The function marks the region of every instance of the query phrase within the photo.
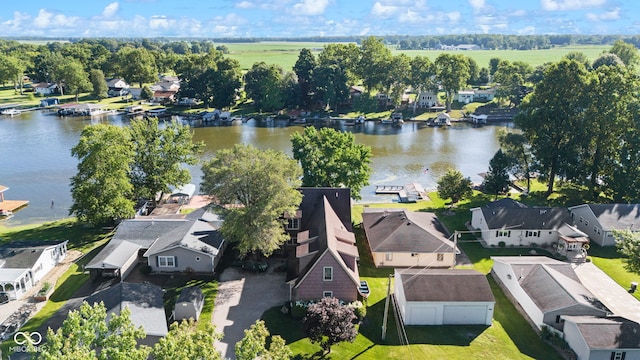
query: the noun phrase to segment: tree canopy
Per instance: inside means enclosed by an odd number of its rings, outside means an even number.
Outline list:
[[[470,77],[470,72],[469,63],[466,57],[461,54],[442,53],[435,59],[434,63],[436,71],[436,77],[438,81],[445,93],[446,99],[446,107],[447,111],[451,111],[451,102],[452,104],[454,94],[465,86]]]
[[[284,153],[272,150],[260,150],[250,145],[236,144],[233,148],[218,150],[213,158],[203,165],[203,180],[201,186],[202,191],[216,198],[220,205],[226,205],[222,211],[222,215],[225,221],[220,230],[225,238],[237,244],[237,248],[241,256],[251,253],[259,252],[268,256],[288,240],[284,227],[283,214],[294,214],[301,201],[301,194],[297,189],[300,185],[301,170],[298,164]]]
[[[471,182],[470,178],[465,178],[463,174],[459,171],[451,168],[441,177],[437,180],[437,192],[439,197],[443,199],[452,199],[452,205],[463,199],[472,195]]]
[[[483,182],[484,192],[495,195],[506,193],[509,189],[509,178],[508,169],[512,166],[510,158],[500,149],[495,154],[491,160],[490,159],[489,169]]]
[[[320,301],[312,304],[307,309],[307,313],[303,321],[304,331],[313,343],[319,343],[326,352],[330,353],[332,345],[346,341],[352,342],[355,340],[357,333],[354,323],[356,319],[353,308],[342,304],[337,298],[331,297],[323,297]]]
[[[267,339],[271,336],[268,329],[267,329],[263,320],[257,320],[250,328],[243,331],[245,335],[243,339],[235,344],[235,355],[237,360],[253,360],[257,359],[266,360],[288,360],[292,355],[291,350],[287,347],[283,338],[277,335],[271,337],[269,346],[267,346]]]
[[[351,189],[351,196],[355,199],[360,199],[361,189],[368,184],[372,170],[370,166],[371,160],[371,148],[365,145],[357,144],[353,133],[337,131],[331,128],[324,128],[306,127],[303,133],[297,132],[292,135],[293,156],[295,160],[299,161],[303,170],[302,186],[315,187],[347,187]]]
[[[69,212],[76,215],[80,220],[95,225],[108,223],[118,219],[130,218],[134,215],[133,188],[129,178],[131,165],[133,161],[133,151],[131,147],[129,132],[119,126],[104,124],[97,124],[83,128],[79,142],[71,151],[72,155],[78,159],[77,174],[71,178],[71,192],[73,203]]]
[[[175,322],[170,325],[169,333],[155,344],[152,351],[152,358],[155,360],[172,360],[176,359],[187,360],[223,360],[222,355],[214,347],[214,341],[222,339],[222,334],[216,333],[214,327],[209,323],[206,324],[203,330],[198,329],[194,319],[188,321]]]
[[[619,253],[623,255],[625,264],[628,270],[637,274],[640,274],[640,233],[636,231],[632,231],[628,229],[623,230],[614,230],[613,234],[616,241],[616,246]]]

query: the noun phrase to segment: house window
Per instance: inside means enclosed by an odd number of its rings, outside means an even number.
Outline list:
[[[288,221],[286,225],[286,230],[298,230],[300,227],[300,219],[298,218],[290,218],[292,219],[288,219]]]
[[[333,297],[333,292],[331,291],[324,291],[323,293],[323,297]]]
[[[579,218],[579,222],[582,223],[584,220],[582,216]]]
[[[589,221],[587,220],[585,220],[585,226],[588,226],[589,225]]]
[[[333,281],[333,267],[327,266],[328,267],[323,267],[323,280],[326,281]]]
[[[444,254],[442,253],[438,253],[437,256],[437,261],[440,262],[444,261]]]
[[[526,231],[526,237],[540,237],[540,231]]]
[[[385,256],[385,260],[388,261],[392,261],[393,259],[393,254],[391,253],[386,253]]]
[[[201,259],[199,256],[195,258],[196,261],[200,261]]]
[[[175,257],[173,256],[159,256],[157,257],[158,263],[158,267],[175,267]]]
[[[510,237],[511,231],[509,230],[497,230],[496,233],[496,237]]]
[[[624,360],[626,355],[626,352],[620,351],[615,351],[611,353],[611,355],[610,359],[613,360]]]

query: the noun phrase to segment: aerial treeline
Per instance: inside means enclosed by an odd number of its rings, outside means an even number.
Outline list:
[[[636,48],[631,44],[616,42],[609,52],[590,63],[577,53],[567,57],[558,62],[545,65],[541,78],[530,94],[525,97],[520,105],[515,121],[523,134],[508,134],[501,137],[502,149],[494,157],[491,164],[490,173],[492,181],[507,168],[521,177],[528,178],[533,172],[547,182],[547,197],[554,191],[554,186],[558,180],[587,188],[592,200],[599,200],[603,196],[618,202],[638,202],[640,198],[640,83],[637,73],[640,57]],[[498,190],[504,187],[493,184],[492,188]]]

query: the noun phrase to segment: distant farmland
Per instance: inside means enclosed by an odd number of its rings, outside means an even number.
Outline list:
[[[462,51],[418,50],[392,50],[394,54],[404,53],[410,57],[414,57],[418,55],[426,56],[433,60],[442,52],[451,52],[463,54],[475,60],[480,67],[488,67],[489,60],[494,57],[511,61],[524,61],[534,67],[547,62],[554,62],[559,60],[568,53],[575,51],[582,52],[592,61],[598,57],[603,51],[608,50],[610,46],[595,45],[591,46],[586,45],[558,47],[545,50],[484,50]],[[254,63],[262,61],[268,64],[278,64],[286,70],[291,70],[297,60],[300,49],[305,48],[311,49],[313,53],[318,54],[327,43],[313,42],[261,42],[257,43],[233,43],[225,44],[230,50],[229,56],[238,60],[242,69],[249,70]]]

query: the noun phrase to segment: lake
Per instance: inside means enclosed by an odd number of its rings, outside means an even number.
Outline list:
[[[71,156],[70,149],[77,144],[82,129],[87,125],[100,122],[127,126],[128,120],[118,115],[105,115],[99,118],[59,117],[52,112],[42,111],[31,111],[14,117],[0,116],[0,153],[4,154],[0,163],[0,184],[10,188],[4,193],[7,200],[28,200],[30,205],[15,213],[12,218],[2,221],[1,225],[9,226],[53,220],[68,217],[68,210],[72,202],[68,181],[76,172],[77,160]],[[482,182],[478,174],[487,171],[489,161],[498,148],[497,129],[511,124],[493,125],[476,128],[463,122],[446,128],[429,128],[413,122],[408,122],[401,126],[386,125],[370,122],[356,126],[345,126],[343,122],[336,122],[326,125],[345,131],[353,132],[358,142],[371,146],[373,153],[372,165],[373,173],[369,185],[362,190],[362,202],[388,202],[398,200],[395,196],[374,195],[375,185],[404,185],[415,181],[427,189],[435,189],[437,179],[444,174],[449,167],[456,167],[475,182]],[[272,148],[291,155],[290,135],[302,130],[303,126],[287,126],[286,122],[278,120],[270,123],[251,120],[243,125],[218,127],[194,127],[194,140],[206,143],[202,159],[210,159],[216,150],[233,146],[237,143],[248,143],[262,149]],[[199,166],[190,167],[194,184],[200,184],[202,173]]]

